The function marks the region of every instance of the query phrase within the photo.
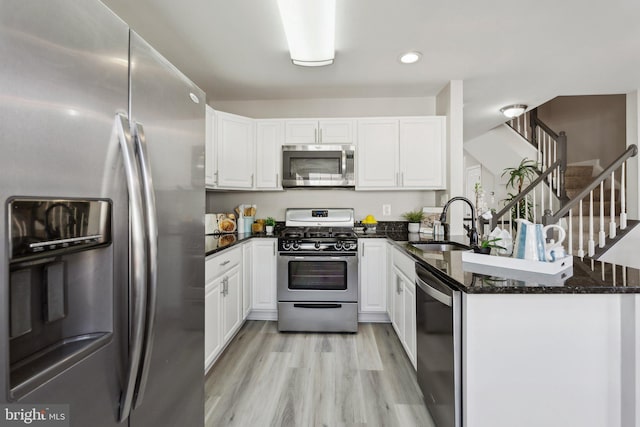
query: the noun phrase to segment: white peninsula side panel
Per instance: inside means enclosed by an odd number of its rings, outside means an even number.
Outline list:
[[[629,346],[622,346],[622,335],[634,329],[634,318],[623,319],[628,310],[622,310],[622,302],[634,301],[635,295],[609,294],[557,294],[495,295],[463,294],[463,426],[468,427],[560,427],[573,426],[588,427],[621,426],[621,419],[627,417],[630,409],[622,406],[623,376],[637,374],[627,366],[623,369],[622,360],[628,359]]]

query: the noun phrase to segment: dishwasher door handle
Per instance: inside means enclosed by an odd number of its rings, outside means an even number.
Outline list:
[[[453,298],[450,296],[434,288],[419,278],[415,279],[419,282],[418,285],[424,292],[433,298],[451,308],[453,304]]]

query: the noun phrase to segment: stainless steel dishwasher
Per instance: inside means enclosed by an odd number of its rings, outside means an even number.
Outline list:
[[[453,289],[421,265],[416,264],[417,344],[417,378],[430,414],[438,427],[462,427],[461,361],[462,357],[461,348],[462,341],[461,330],[461,292]]]

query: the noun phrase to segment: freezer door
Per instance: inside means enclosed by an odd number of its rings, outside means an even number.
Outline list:
[[[138,397],[131,415],[131,426],[185,425],[194,426],[204,424],[203,400],[204,326],[204,223],[205,201],[204,176],[205,94],[135,33],[131,31],[130,52],[132,65],[131,76],[131,121],[143,130],[151,172],[157,216],[157,272],[155,315],[146,317],[153,320],[151,335],[147,334],[147,338],[146,351],[152,350],[143,367],[148,370],[147,382],[138,391]]]
[[[126,113],[128,104],[128,26],[98,1],[69,2],[62,0],[31,2],[1,0],[0,5],[0,53],[3,64],[0,71],[0,318],[0,402],[59,403],[70,405],[71,426],[116,426],[127,347],[127,324],[119,323],[128,311],[116,302],[127,299],[128,243],[128,202],[117,138],[113,139],[115,113]],[[11,221],[44,229],[64,239],[66,227],[76,226],[81,234],[84,221],[74,224],[68,223],[70,203],[55,203],[56,199],[101,200],[111,205],[112,244],[21,264],[9,261],[7,240],[9,200],[15,197],[49,200],[45,224],[14,216]],[[21,321],[10,340],[10,317]],[[28,316],[14,317],[19,308],[30,310]]]

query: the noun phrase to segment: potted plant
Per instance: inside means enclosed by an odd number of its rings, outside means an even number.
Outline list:
[[[409,233],[415,233],[419,232],[420,226],[421,221],[423,220],[425,215],[421,209],[418,210],[406,212],[401,216],[409,222],[408,229]]]
[[[275,223],[276,225],[276,220],[272,217],[267,217],[265,220],[265,225],[266,233],[268,234],[272,234],[274,229]]]
[[[498,238],[482,239],[479,245],[474,246],[473,249],[474,253],[490,254],[492,248],[501,249],[505,249],[504,247],[495,243],[503,239],[499,237]]]
[[[537,175],[538,165],[536,161],[524,158],[516,168],[505,168],[501,176],[508,175],[509,178],[506,184],[507,190],[512,189],[516,193],[509,192],[507,198],[503,200],[508,203],[519,195],[524,188],[525,184],[531,183]],[[531,221],[533,216],[532,207],[533,203],[528,194],[525,199],[518,203],[512,209],[512,219],[520,218],[527,219]]]

